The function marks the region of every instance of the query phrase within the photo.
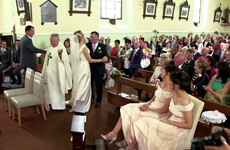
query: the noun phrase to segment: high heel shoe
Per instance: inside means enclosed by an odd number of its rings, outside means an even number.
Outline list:
[[[103,139],[106,140],[111,140],[109,144],[110,144],[116,140],[117,139],[117,135],[112,132],[109,132],[109,133],[105,135],[101,134],[100,134]],[[115,135],[115,136],[114,137],[114,135]]]
[[[119,142],[117,142],[114,144],[120,148],[127,146],[128,146],[128,144],[125,139]]]

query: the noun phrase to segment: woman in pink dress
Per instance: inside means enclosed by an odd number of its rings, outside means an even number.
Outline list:
[[[185,146],[185,141],[187,136],[189,132],[192,127],[193,121],[192,112],[194,104],[185,90],[190,87],[190,78],[188,74],[184,72],[180,71],[170,74],[170,78],[173,83],[173,94],[171,102],[170,100],[169,112],[166,116],[159,119],[161,120],[148,117],[144,117],[133,123],[133,131],[134,135],[131,143],[125,150],[134,150],[137,146],[141,150],[183,150]]]
[[[174,66],[168,66],[164,68],[162,68],[162,75],[163,82],[157,84],[157,90],[155,91],[155,95],[152,100],[146,103],[130,104],[125,105],[121,107],[120,112],[121,112],[121,116],[118,121],[116,125],[112,131],[105,135],[101,135],[103,139],[107,140],[111,140],[110,144],[111,143],[116,140],[118,132],[122,129],[124,134],[125,140],[116,143],[117,147],[122,147],[128,144],[130,144],[133,138],[133,128],[132,124],[136,121],[143,117],[147,117],[159,119],[160,118],[166,113],[168,112],[168,108],[172,95],[171,89],[172,90],[170,79],[170,74],[177,71],[177,68]]]

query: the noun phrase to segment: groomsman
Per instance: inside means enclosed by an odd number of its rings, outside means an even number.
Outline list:
[[[36,53],[41,53],[46,54],[46,51],[44,50],[39,49],[33,46],[32,38],[35,33],[34,27],[29,25],[30,26],[26,26],[25,31],[26,35],[22,37],[22,39],[20,41],[20,66],[24,69],[26,69],[28,67],[36,71],[37,62],[37,58]]]
[[[105,72],[105,64],[103,63],[92,63],[90,64],[91,76],[91,82],[92,92],[92,96],[94,99],[93,88],[93,84],[95,80],[96,86],[96,92],[97,94],[96,103],[94,106],[94,108],[97,108],[101,106],[102,96],[103,76],[104,78]],[[107,53],[106,46],[103,44],[99,42],[99,33],[95,31],[92,31],[90,37],[90,42],[86,44],[90,51],[90,55],[92,59],[102,59],[106,55],[109,61],[109,57]]]

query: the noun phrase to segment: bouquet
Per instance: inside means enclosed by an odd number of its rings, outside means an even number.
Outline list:
[[[110,77],[113,78],[118,77],[116,76],[121,77],[122,76],[120,71],[116,68],[113,68],[110,72]]]

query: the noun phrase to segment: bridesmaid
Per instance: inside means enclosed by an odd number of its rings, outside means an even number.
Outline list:
[[[132,123],[136,121],[143,117],[147,117],[159,119],[160,118],[166,113],[168,112],[169,103],[172,96],[172,92],[171,91],[172,89],[170,79],[170,74],[179,70],[174,66],[168,66],[166,67],[161,69],[162,73],[161,78],[162,76],[163,82],[157,83],[157,90],[155,91],[155,95],[152,99],[152,100],[146,103],[128,104],[124,106],[122,106],[120,110],[121,114],[121,116],[116,125],[112,131],[105,135],[101,134],[102,138],[106,140],[111,140],[110,144],[111,143],[116,140],[118,132],[122,129],[124,134],[125,139],[120,142],[115,143],[118,147],[122,147],[127,145],[130,144],[133,138],[133,135],[132,130],[133,132]]]

